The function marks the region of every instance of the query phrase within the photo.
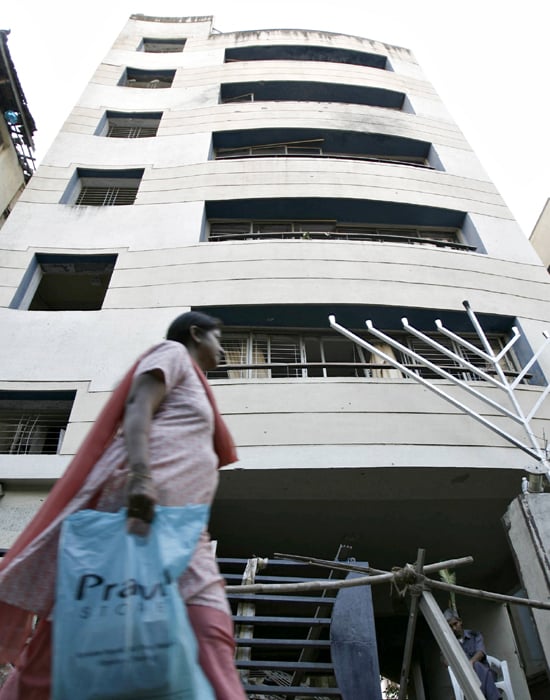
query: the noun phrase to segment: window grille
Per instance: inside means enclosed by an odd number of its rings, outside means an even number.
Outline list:
[[[81,189],[75,202],[75,206],[112,206],[129,205],[134,203],[138,192],[138,186],[132,187],[104,186],[84,185]]]
[[[106,120],[102,121],[100,129],[99,135],[111,138],[143,138],[156,136],[162,115],[162,112],[152,112],[148,113],[142,112],[130,113],[112,112],[108,111],[106,114]]]
[[[29,399],[16,398],[12,400],[0,397],[0,453],[7,454],[55,454],[59,452],[66,429],[74,397],[73,393],[70,401],[65,399],[59,400],[47,399],[41,400],[37,398]]]
[[[110,122],[106,136],[114,138],[139,138],[152,137],[156,136],[158,125],[150,126],[139,126],[123,125]]]
[[[238,221],[222,221],[210,220],[210,229],[209,240],[215,242],[244,240],[279,239],[371,241],[378,242],[402,243],[413,245],[427,245],[445,248],[475,250],[474,246],[469,246],[460,242],[458,228],[402,226],[381,226],[361,224],[343,224],[332,221],[252,221],[248,220]]]
[[[376,379],[390,379],[403,378],[402,373],[389,365],[376,354],[372,354],[347,339],[323,334],[308,332],[271,332],[257,330],[238,333],[230,332],[224,333],[222,342],[225,352],[225,364],[207,374],[211,378],[246,379],[358,377]],[[435,364],[466,381],[480,381],[479,375],[464,368],[455,361],[412,336],[397,333],[392,335],[405,346],[427,357]],[[440,344],[465,358],[474,366],[487,371],[486,363],[479,355],[458,345],[450,339],[436,334],[436,339]],[[423,377],[440,378],[437,374],[403,353],[398,359]],[[488,337],[495,352],[500,352],[506,341],[502,335],[495,334]],[[512,376],[517,374],[517,369],[507,355],[502,361],[503,370]],[[479,338],[475,335],[463,335],[473,345],[482,349]],[[386,354],[395,356],[392,347],[385,345],[379,347]]]
[[[114,120],[109,120],[108,130],[106,136],[113,138],[139,138],[152,137],[156,136],[158,128],[158,123],[151,125],[140,125],[122,124]]]

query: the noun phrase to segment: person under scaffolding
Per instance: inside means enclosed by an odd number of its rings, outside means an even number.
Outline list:
[[[445,617],[481,682],[481,690],[484,696],[488,700],[501,700],[501,693],[495,684],[496,680],[495,675],[488,663],[483,637],[481,633],[470,629],[464,629],[462,621],[457,611],[451,608],[447,608],[444,612]]]

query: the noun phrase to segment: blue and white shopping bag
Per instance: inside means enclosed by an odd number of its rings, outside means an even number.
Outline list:
[[[126,509],[113,513],[85,510],[68,517],[63,524],[60,541],[56,594],[53,624],[53,663],[52,700],[214,700],[214,694],[197,661],[197,646],[177,584],[177,579],[186,568],[208,518],[208,505],[192,505],[181,508],[157,506],[149,535],[142,537],[126,533]]]

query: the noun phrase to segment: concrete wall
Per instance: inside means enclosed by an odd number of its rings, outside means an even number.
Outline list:
[[[548,601],[550,596],[550,494],[532,494],[522,495],[511,503],[504,517],[505,525],[521,580],[529,598],[540,601]],[[550,616],[547,610],[533,608],[532,613],[545,657],[547,673],[550,677]]]
[[[530,237],[530,241],[544,264],[548,268],[550,265],[550,198],[546,203],[542,211]]]

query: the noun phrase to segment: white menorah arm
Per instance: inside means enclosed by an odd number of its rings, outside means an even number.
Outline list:
[[[438,386],[433,384],[371,343],[338,324],[334,315],[329,315],[329,323],[332,328],[352,341],[380,357],[390,365],[456,407],[530,456],[536,462],[535,466],[531,465],[524,467],[526,471],[535,474],[545,473],[550,479],[550,467],[543,451],[537,444],[531,447],[475,411],[465,404],[452,396]],[[369,331],[391,346],[404,352],[412,357],[418,357],[425,365],[485,402],[493,405],[514,420],[524,425],[525,421],[481,394],[443,370],[439,368],[375,328],[370,320],[365,322]]]

